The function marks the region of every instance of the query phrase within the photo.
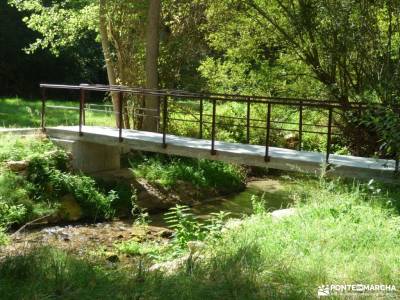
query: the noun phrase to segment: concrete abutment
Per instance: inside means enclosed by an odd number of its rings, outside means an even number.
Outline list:
[[[118,146],[111,146],[81,141],[75,141],[63,139],[52,139],[53,143],[71,153],[73,158],[72,161],[72,165],[74,169],[79,170],[85,173],[91,173],[103,171],[119,170],[121,166],[121,157],[122,149]]]

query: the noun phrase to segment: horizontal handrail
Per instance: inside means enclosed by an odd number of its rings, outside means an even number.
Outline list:
[[[208,93],[196,93],[178,90],[164,89],[150,89],[135,87],[120,86],[114,85],[86,84],[74,85],[52,84],[42,83],[39,87],[44,88],[56,89],[77,90],[96,91],[103,92],[124,92],[139,95],[168,96],[179,98],[206,99],[212,100],[233,102],[269,103],[279,105],[308,106],[340,108],[345,107],[348,109],[365,109],[374,106],[382,106],[384,105],[379,103],[369,104],[348,101],[344,103],[339,101],[318,99],[281,97],[268,97],[264,96],[232,94]],[[400,109],[400,106],[392,106],[395,108]]]

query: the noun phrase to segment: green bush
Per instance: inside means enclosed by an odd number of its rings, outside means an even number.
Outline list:
[[[21,204],[17,205],[10,205],[3,201],[2,202],[2,197],[0,197],[0,228],[6,228],[6,227],[16,223],[20,223],[25,217],[26,212],[26,208],[22,205]]]
[[[226,220],[230,213],[222,211],[210,213],[210,218],[202,222],[199,221],[197,217],[193,214],[188,206],[184,205],[177,205],[174,207],[170,208],[168,212],[163,215],[166,222],[174,231],[174,236],[173,243],[177,245],[182,249],[186,249],[187,243],[190,241],[200,241],[206,238],[209,240],[221,238],[221,230],[222,230]]]
[[[94,180],[88,176],[71,174],[67,172],[60,171],[59,168],[63,166],[62,160],[54,160],[50,161],[42,156],[35,156],[30,161],[27,178],[32,185],[31,191],[34,197],[44,200],[45,199],[51,202],[57,202],[63,195],[71,194],[81,207],[85,217],[97,219],[98,218],[110,218],[114,215],[114,210],[112,206],[113,201],[117,198],[116,194],[112,191],[107,195],[102,194],[98,189]]]
[[[66,195],[72,195],[82,209],[83,217],[91,219],[98,219],[111,218],[114,213],[113,203],[118,196],[112,191],[107,194],[101,193],[94,180],[89,177],[78,174],[72,174],[69,170],[69,157],[66,152],[57,148],[49,140],[38,137],[25,137],[15,138],[10,136],[0,137],[0,162],[11,160],[25,160],[29,162],[27,170],[24,174],[14,173],[4,168],[0,168],[0,226],[7,227],[13,223],[19,224],[57,211],[61,198]],[[15,215],[16,207],[19,214]]]
[[[379,141],[380,145],[380,152],[385,155],[392,158],[396,159],[400,157],[400,120],[398,112],[394,111],[389,107],[384,107],[380,108],[372,108],[365,113],[360,123],[367,126],[370,130],[375,131],[378,135],[380,139]]]
[[[245,177],[245,173],[243,169],[237,166],[217,161],[201,160],[186,158],[170,157],[158,155],[147,157],[139,157],[132,161],[132,169],[136,177],[142,177],[148,180],[159,184],[165,187],[170,188],[174,186],[179,181],[188,182],[199,188],[212,188],[220,190],[237,191],[244,188]]]
[[[0,201],[6,203],[10,205],[17,205],[21,204],[25,206],[28,212],[32,211],[33,202],[30,198],[29,191],[32,187],[30,183],[23,177],[10,171],[0,169]]]
[[[7,244],[8,240],[9,240],[4,228],[0,227],[0,246]]]
[[[82,208],[84,216],[96,219],[98,218],[102,219],[104,218],[109,219],[114,215],[114,211],[112,204],[117,197],[115,191],[110,191],[108,195],[104,195],[97,189],[95,181],[91,178],[83,175],[75,175],[59,172],[58,170],[54,170],[49,175],[49,182],[56,195],[61,196],[67,194],[71,194]]]
[[[182,248],[186,247],[187,242],[197,240],[204,240],[205,234],[202,224],[197,221],[195,216],[191,212],[189,207],[182,205],[177,205],[174,207],[170,208],[169,212],[165,214],[165,220],[174,231],[174,241]]]

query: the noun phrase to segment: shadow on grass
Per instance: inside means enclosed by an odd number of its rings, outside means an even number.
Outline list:
[[[40,248],[23,255],[7,257],[0,265],[0,293],[4,299],[160,299],[280,299],[278,292],[270,284],[257,282],[256,277],[258,271],[253,268],[257,263],[258,251],[255,246],[237,252],[233,256],[214,261],[207,265],[195,265],[189,270],[186,265],[179,271],[171,275],[167,275],[157,272],[140,272],[134,268],[128,269],[118,269],[77,258],[60,251],[48,248]]]

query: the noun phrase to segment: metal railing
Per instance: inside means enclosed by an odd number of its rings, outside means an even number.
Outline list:
[[[204,126],[210,125],[211,154],[216,156],[217,150],[215,146],[218,125],[229,125],[217,121],[217,118],[222,118],[243,121],[245,127],[246,143],[250,144],[250,129],[256,129],[265,130],[265,162],[270,161],[271,131],[278,130],[298,132],[297,150],[302,151],[303,137],[305,133],[326,135],[326,150],[325,163],[329,166],[329,158],[332,151],[332,136],[339,134],[333,131],[337,127],[334,123],[334,113],[341,115],[350,111],[360,116],[363,111],[369,108],[368,104],[349,102],[344,105],[340,102],[315,99],[285,98],[211,93],[194,93],[177,90],[155,90],[140,88],[134,88],[125,86],[91,85],[84,84],[75,85],[41,84],[42,96],[42,105],[41,126],[45,131],[46,123],[46,89],[56,89],[75,90],[80,92],[79,113],[79,135],[83,135],[82,128],[85,124],[85,107],[86,95],[88,91],[93,91],[111,93],[117,93],[118,107],[115,112],[119,133],[118,138],[121,143],[123,139],[123,120],[124,94],[143,96],[149,95],[158,96],[160,105],[158,120],[162,121],[161,128],[163,148],[167,147],[168,121],[198,122],[198,139],[204,139]],[[183,100],[187,100],[199,102],[199,113],[198,120],[188,120],[170,117],[169,103],[177,102]],[[273,106],[281,106],[295,108],[298,114],[299,123],[271,120]],[[228,102],[236,102],[245,104],[246,117],[217,115],[217,104]],[[304,122],[304,113],[306,109],[318,109],[327,113],[327,124],[310,124]],[[264,120],[251,118],[252,105],[265,105],[266,115]],[[283,124],[297,126],[297,129],[282,129],[273,127],[273,124]],[[326,128],[326,131],[305,130],[305,126],[312,126],[320,128]],[[207,100],[211,105],[211,113],[207,113],[204,106]],[[141,111],[141,116],[146,116],[146,108],[135,108]],[[264,122],[265,126],[255,126],[250,122]],[[395,172],[399,171],[399,161],[396,160]],[[206,121],[209,117],[212,121]]]

